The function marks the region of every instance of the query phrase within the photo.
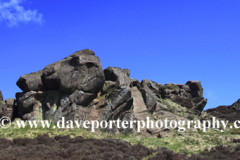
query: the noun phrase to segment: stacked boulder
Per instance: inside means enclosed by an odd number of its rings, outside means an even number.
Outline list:
[[[17,82],[17,86],[24,92],[20,93],[16,93],[16,97],[18,113],[17,116],[24,120],[51,120],[56,124],[63,116],[67,120],[90,120],[106,121],[119,119],[128,121],[139,120],[146,121],[147,117],[154,121],[158,118],[171,117],[174,119],[181,119],[182,117],[171,111],[171,105],[174,104],[179,108],[183,107],[193,111],[192,113],[200,113],[206,104],[207,100],[202,97],[203,89],[199,81],[188,81],[185,85],[181,84],[167,84],[163,86],[153,81],[147,80],[143,80],[140,82],[129,77],[131,72],[127,69],[123,69],[115,67],[109,67],[103,70],[99,59],[94,52],[88,49],[86,49],[76,52],[60,61],[54,63],[47,66],[42,70],[21,76]],[[115,133],[121,132],[126,133],[136,132],[134,128],[129,128],[111,129]],[[143,130],[146,134],[159,135],[162,130],[156,129]]]
[[[2,95],[2,93],[0,90],[0,117],[6,117],[10,119],[11,120],[13,120],[15,116],[16,116],[14,110],[15,112],[16,107],[15,103],[15,99],[13,98],[6,99],[5,102]]]
[[[204,99],[203,96],[203,89],[201,85],[200,81],[189,81],[184,85],[185,84],[180,84],[168,83],[160,88],[161,90],[161,94],[162,98],[168,98],[182,106],[186,107],[197,112],[196,114],[201,114],[207,102],[207,99]]]
[[[21,93],[17,93],[16,95],[18,106],[18,116],[25,120],[46,119],[51,119],[57,122],[61,117],[65,117],[69,120],[74,120],[78,115],[78,111],[82,108],[86,108],[89,103],[97,96],[97,94],[101,89],[105,81],[103,70],[99,59],[93,51],[85,49],[77,52],[59,61],[49,65],[44,68],[44,69],[34,73],[28,74],[21,76],[17,82],[17,85],[24,91]]]

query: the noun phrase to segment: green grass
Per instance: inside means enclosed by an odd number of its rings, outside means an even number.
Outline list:
[[[73,138],[77,136],[81,136],[84,138],[98,138],[96,139],[110,138],[119,139],[130,142],[132,145],[140,143],[145,146],[151,148],[155,149],[158,147],[165,147],[175,152],[182,153],[186,152],[190,155],[191,154],[197,154],[207,149],[208,150],[217,145],[233,145],[231,146],[237,145],[232,143],[232,139],[239,139],[240,135],[231,133],[234,130],[226,130],[225,132],[221,132],[217,130],[211,129],[207,130],[207,132],[203,132],[200,130],[197,132],[188,133],[184,133],[182,137],[175,133],[173,137],[159,138],[148,138],[141,135],[135,135],[131,134],[127,135],[120,134],[118,135],[114,135],[106,132],[102,132],[98,130],[96,132],[92,132],[88,130],[84,129],[53,129],[53,125],[49,128],[37,128],[31,129],[29,125],[24,128],[19,129],[14,121],[10,128],[6,129],[0,128],[0,138],[5,138],[9,139],[18,138],[33,138],[40,134],[47,134],[51,137],[54,137],[58,135],[63,135],[61,136],[69,135]]]
[[[240,135],[240,128],[236,129],[232,129],[231,131],[231,134],[236,134]]]

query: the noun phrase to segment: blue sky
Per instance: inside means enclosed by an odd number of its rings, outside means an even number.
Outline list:
[[[216,107],[220,105],[229,105],[236,101],[240,96],[239,92],[240,88],[239,82],[240,38],[240,1],[234,0],[229,1],[223,0],[213,0],[209,1],[205,0],[183,0],[185,1],[173,0],[169,1],[163,0],[120,0],[73,0],[69,1],[63,0],[52,1],[46,0],[0,0],[0,71],[1,75],[0,80],[0,89],[3,93],[4,99],[15,97],[15,93],[21,91],[16,85],[16,82],[21,75],[26,74],[40,70],[49,64],[62,59],[76,51],[87,48],[92,49],[101,60],[103,68],[110,66],[125,68],[130,69],[131,73],[130,77],[137,80],[148,79],[162,84],[169,83],[179,83],[184,84],[189,80],[200,80],[204,89],[204,97],[208,99],[208,103],[205,109]]]

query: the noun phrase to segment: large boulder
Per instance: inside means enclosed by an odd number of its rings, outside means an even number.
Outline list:
[[[42,77],[43,71],[41,70],[33,73],[22,75],[17,82],[18,87],[25,92],[32,91],[39,91],[46,90],[46,86],[43,83]]]
[[[105,78],[100,61],[100,60],[96,55],[95,57],[95,53],[90,50],[81,50],[83,51],[76,52],[63,60],[49,65],[44,68],[43,73],[43,80],[48,90],[55,90],[57,89],[61,91],[66,92],[72,93],[76,90],[80,90],[84,92],[93,93],[95,93],[99,91],[102,87],[105,81]]]
[[[1,117],[5,114],[3,112],[7,110],[7,106],[5,102],[4,101],[0,101],[0,117]]]
[[[203,95],[203,89],[201,85],[200,81],[189,81],[185,84],[188,85],[191,91],[192,98],[198,97],[202,97]]]
[[[80,90],[84,92],[97,93],[102,87],[105,81],[105,78],[100,61],[93,51],[86,49],[76,52],[69,56],[64,59],[54,63],[47,66],[42,70],[29,74],[21,76],[17,82],[17,84],[24,92],[33,91],[56,90],[59,90],[65,92],[72,93],[76,90]]]
[[[199,114],[202,112],[207,102],[207,99],[205,99],[202,97],[203,93],[203,89],[200,81],[189,81],[184,85],[185,84],[180,84],[168,83],[163,86],[160,86],[160,89],[161,97],[165,99],[166,98],[171,100],[182,106],[195,111]]]
[[[118,86],[123,86],[123,85],[127,86],[131,83],[132,79],[128,76],[130,76],[130,71],[128,69],[124,69],[122,70],[121,68],[115,67],[109,67],[104,70],[104,72],[106,81],[113,81],[118,83]]]
[[[16,115],[15,114],[15,108],[16,110],[15,106],[16,108],[15,103],[15,99],[13,98],[8,98],[10,99],[6,99],[5,102],[7,107],[5,111],[3,112],[3,116],[7,117],[12,120],[14,119]]]
[[[7,117],[11,120],[12,120],[16,117],[15,116],[13,113],[14,110],[16,106],[15,105],[15,99],[13,98],[5,99],[7,100],[3,101],[3,97],[1,91],[0,92],[0,118],[3,117]]]
[[[15,101],[12,97],[12,99],[6,99],[5,103],[4,101],[0,101],[0,117],[7,117],[11,120],[12,120],[16,117],[13,116],[13,110],[15,105]]]
[[[23,93],[16,94],[17,101],[18,105],[18,115],[23,119],[29,120],[30,119],[59,119],[57,118],[69,113],[65,112],[65,107],[67,111],[74,105],[76,109],[80,106],[87,107],[93,99],[97,97],[97,93],[101,90],[105,81],[105,76],[99,59],[94,52],[88,49],[85,49],[80,51],[76,52],[60,61],[51,64],[45,67],[44,69],[34,73],[28,74],[21,76],[17,82],[18,87],[23,90]],[[63,102],[67,101],[67,103]]]
[[[105,93],[111,93],[114,89],[119,88],[123,87],[121,86],[129,87],[131,83],[133,80],[129,77],[130,75],[130,71],[127,69],[123,69],[116,67],[109,67],[104,70],[105,78],[105,82],[102,90],[104,94]]]
[[[17,93],[16,96],[18,107],[18,116],[21,117],[25,114],[28,113],[32,112],[33,106],[33,105],[38,102],[37,101],[36,97],[37,93],[36,91],[28,91],[30,92]]]

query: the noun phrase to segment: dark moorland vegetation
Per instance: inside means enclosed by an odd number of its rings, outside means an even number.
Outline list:
[[[185,154],[175,153],[169,149],[165,148],[150,149],[140,144],[135,145],[131,145],[129,142],[116,139],[102,139],[102,140],[90,138],[91,139],[85,139],[80,136],[74,138],[70,138],[70,136],[58,136],[51,138],[47,134],[43,135],[38,135],[35,139],[26,138],[22,139],[22,138],[13,139],[12,141],[4,138],[0,138],[0,159],[17,160],[36,159],[34,160],[46,159],[50,160],[55,159],[69,159],[73,160],[77,159],[88,160],[93,160],[97,159],[102,160],[131,160],[135,159],[140,160],[140,159],[159,160],[177,160],[181,159],[188,160],[202,160],[219,159],[232,160],[237,159],[240,155],[240,145],[232,149],[231,147],[217,146],[209,151],[205,151],[198,155],[193,154],[189,158],[185,152]]]
[[[207,113],[213,116],[221,119],[225,119],[227,120],[231,123],[232,123],[237,120],[239,120],[240,110],[239,111],[240,107],[240,98],[239,100],[232,104],[233,105],[225,106],[220,106],[216,108],[206,110]]]

